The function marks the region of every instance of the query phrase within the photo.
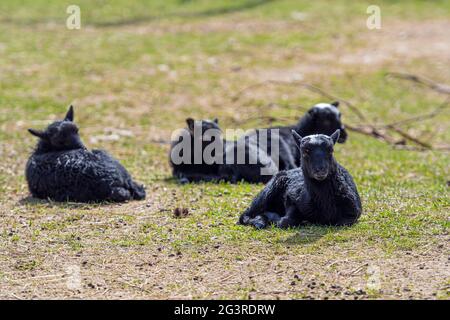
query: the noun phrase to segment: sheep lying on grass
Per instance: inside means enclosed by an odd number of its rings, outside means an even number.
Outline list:
[[[225,143],[223,164],[220,165],[218,171],[221,180],[227,181],[232,183],[236,183],[240,181],[245,181],[251,183],[267,183],[278,170],[277,164],[272,157],[270,145],[268,149],[262,148],[256,139],[256,134],[251,133],[240,138],[236,141],[226,141]],[[280,155],[283,154],[285,159],[290,155],[289,146],[285,145],[284,139],[276,132],[270,132],[267,137],[272,140],[277,139],[280,143]],[[288,168],[296,168],[293,161],[289,164]],[[244,156],[239,156],[240,151]],[[238,162],[240,157],[242,162]],[[262,170],[265,170],[264,175]]]
[[[105,151],[101,150],[88,151],[79,138],[77,125],[73,122],[74,114],[73,107],[71,106],[64,119],[50,124],[45,131],[29,129],[30,133],[40,139],[26,166],[26,177],[31,194],[35,197],[57,201],[92,202],[106,201],[121,202],[133,199],[140,200],[145,198],[145,190],[143,186],[134,182],[125,168]]]
[[[169,162],[172,168],[172,174],[181,184],[193,182],[217,180],[219,165],[223,156],[223,141],[220,137],[221,133],[221,129],[218,125],[218,119],[210,120],[195,120],[189,117],[186,121],[188,126],[180,132],[180,134],[173,139],[169,154]],[[204,158],[204,150],[211,146],[211,160],[221,160],[209,162]],[[216,149],[212,148],[218,143],[220,146]],[[214,152],[220,149],[220,155]]]
[[[339,129],[329,137],[323,134],[307,136],[303,138],[293,130],[292,134],[300,150],[301,162],[301,167],[291,170],[278,172],[253,201],[250,207],[239,217],[239,224],[252,225],[257,228],[264,228],[271,222],[282,228],[293,227],[306,223],[341,226],[354,224],[362,213],[361,201],[357,189],[351,176],[346,169],[337,163],[333,156],[333,145],[339,140]]]
[[[241,137],[238,141],[233,144],[228,144],[225,153],[225,157],[236,157],[239,151],[237,145],[241,143],[245,144],[245,154],[246,159],[258,157],[255,163],[252,164],[247,161],[245,164],[237,164],[235,160],[232,164],[225,164],[220,167],[219,173],[223,179],[233,182],[242,180],[253,183],[261,182],[266,183],[271,179],[273,174],[261,174],[261,168],[267,168],[271,166],[277,166],[276,170],[271,170],[275,173],[279,170],[288,170],[296,168],[300,166],[300,159],[299,152],[291,132],[293,130],[301,136],[306,136],[314,134],[321,134],[330,135],[338,129],[340,129],[341,133],[338,143],[344,143],[347,138],[347,134],[341,120],[341,114],[338,109],[339,103],[338,101],[330,103],[319,103],[312,107],[299,121],[296,125],[275,127],[266,129],[259,129],[248,135]],[[276,155],[271,149],[273,139],[278,139],[279,152]],[[261,139],[267,142],[265,147],[261,149]],[[267,139],[262,139],[262,131],[264,130],[267,135]]]

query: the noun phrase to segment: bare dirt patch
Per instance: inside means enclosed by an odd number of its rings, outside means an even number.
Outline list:
[[[228,246],[213,246],[201,249],[197,253],[168,251],[163,248],[148,246],[119,247],[115,246],[92,246],[77,254],[62,250],[51,253],[35,248],[18,248],[9,251],[14,261],[8,259],[2,264],[3,276],[0,282],[1,298],[139,298],[169,299],[192,298],[235,298],[262,299],[289,298],[354,299],[383,297],[395,299],[416,298],[435,299],[449,294],[449,287],[442,284],[442,280],[450,277],[448,257],[442,250],[442,244],[421,253],[401,253],[389,258],[370,249],[365,253],[359,249],[357,256],[352,249],[329,248],[320,255],[316,254],[292,255],[285,249],[257,246],[235,249]],[[76,277],[71,273],[74,269],[80,272]],[[242,259],[235,259],[242,251]],[[36,270],[28,270],[38,263]]]

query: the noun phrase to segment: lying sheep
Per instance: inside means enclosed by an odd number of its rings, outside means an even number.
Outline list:
[[[236,141],[226,141],[225,143],[223,164],[219,166],[219,175],[221,180],[227,181],[233,183],[240,181],[245,181],[251,183],[267,183],[278,170],[278,166],[274,159],[270,146],[268,149],[262,148],[256,139],[257,134],[251,133],[243,136]],[[288,150],[289,146],[283,145],[284,141],[277,132],[272,131],[268,134],[270,140],[278,139],[281,143],[280,150]],[[290,169],[295,167],[292,160],[292,164],[286,167]],[[239,153],[243,153],[240,159]],[[286,155],[290,154],[287,151]]]
[[[221,140],[221,130],[218,124],[218,119],[210,120],[195,120],[189,117],[186,121],[188,126],[172,139],[169,155],[169,162],[172,168],[172,174],[181,184],[192,182],[209,181],[218,179],[218,170],[223,157],[223,140]],[[204,157],[204,152],[209,148],[213,149],[211,150],[212,161],[208,162]],[[211,148],[218,143],[219,145],[217,149]]]
[[[319,103],[312,107],[299,121],[296,125],[290,126],[283,126],[264,129],[259,129],[248,135],[241,137],[236,143],[228,145],[225,151],[225,157],[234,158],[233,164],[226,163],[219,168],[219,175],[224,179],[233,182],[242,180],[253,183],[263,182],[267,183],[278,170],[289,170],[299,167],[300,163],[300,159],[299,152],[291,132],[293,130],[301,136],[306,136],[314,134],[320,134],[331,135],[335,130],[340,129],[341,133],[338,143],[344,143],[347,138],[347,133],[344,126],[341,121],[341,114],[338,109],[339,103],[338,101],[330,103]],[[245,144],[246,159],[255,158],[258,151],[259,153],[256,163],[236,164],[236,156],[239,142]],[[272,151],[272,143],[273,139],[278,139],[278,154]],[[261,141],[263,130],[267,133],[266,146],[261,147]],[[266,170],[274,174],[261,174],[261,168],[276,167],[276,170]]]
[[[329,137],[323,134],[307,136],[303,138],[293,130],[292,134],[300,151],[301,167],[291,170],[278,172],[253,201],[251,205],[239,218],[239,223],[245,225],[252,225],[257,228],[264,228],[271,222],[282,228],[294,227],[306,223],[341,226],[354,224],[362,213],[361,201],[353,179],[346,169],[337,163],[333,156],[333,147],[339,138],[339,129]]]
[[[39,138],[37,146],[26,164],[26,177],[29,189],[33,197],[58,201],[91,202],[107,201],[122,202],[132,199],[141,200],[146,196],[144,187],[134,182],[125,168],[105,151],[101,150],[95,150],[89,151],[83,144],[78,133],[78,128],[73,121],[74,115],[73,107],[71,105],[63,121],[55,122],[49,125],[46,130],[40,131],[33,129],[29,129],[30,133]]]

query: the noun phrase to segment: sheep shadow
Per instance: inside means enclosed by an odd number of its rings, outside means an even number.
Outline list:
[[[45,199],[41,199],[30,196],[27,196],[17,201],[17,205],[24,206],[33,206],[44,205],[50,208],[63,208],[68,209],[73,208],[80,209],[84,209],[103,206],[113,205],[118,203],[106,202],[94,202],[90,203],[76,202],[58,202]]]
[[[343,228],[336,227],[332,227],[316,225],[308,225],[306,226],[298,227],[292,230],[298,231],[296,233],[288,237],[288,238],[277,241],[282,244],[289,245],[301,245],[310,244],[314,243],[319,240],[326,235],[330,233],[334,233],[339,231]]]
[[[184,183],[180,183],[178,179],[172,176],[168,176],[163,178],[157,179],[154,181],[158,181],[163,182],[171,186],[189,186],[210,185],[231,184],[231,182],[227,181],[222,178],[218,179],[208,179],[205,175],[205,180],[192,181]]]

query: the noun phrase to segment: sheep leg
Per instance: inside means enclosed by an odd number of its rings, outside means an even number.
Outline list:
[[[272,212],[265,212],[265,214],[264,214],[267,218],[270,223],[274,223],[276,224],[281,218],[281,217],[278,213]]]
[[[222,178],[218,175],[214,174],[198,174],[200,175],[196,176],[196,181],[204,181],[209,182],[214,181],[218,181]]]
[[[218,180],[220,181],[224,181],[229,182],[233,184],[237,183],[237,174],[232,166],[233,165],[225,164],[221,164],[218,171]]]
[[[123,202],[127,201],[131,199],[131,195],[130,191],[122,187],[116,187],[111,190],[110,200],[111,200],[115,202]]]
[[[143,185],[140,185],[133,181],[131,183],[131,192],[133,199],[138,200],[146,199],[145,198],[146,194],[145,189]]]
[[[190,182],[188,178],[186,177],[184,173],[180,172],[176,172],[174,169],[173,176],[175,176],[180,184],[185,184]]]
[[[333,225],[338,226],[350,226],[354,224],[357,220],[357,217],[349,217],[347,218],[342,218],[336,221]]]
[[[298,212],[296,207],[295,206],[291,204],[292,205],[287,206],[286,213],[277,223],[278,228],[284,228],[295,227],[299,225],[301,221],[298,216]]]
[[[284,172],[280,172],[272,179],[260,193],[256,196],[251,205],[239,218],[238,224],[246,225],[251,224],[251,219],[263,214],[268,211],[267,209],[272,201],[280,201],[285,190],[286,176]]]
[[[253,226],[257,229],[263,229],[267,227],[268,225],[268,220],[266,216],[264,215],[257,215],[257,216],[248,220],[248,224]]]
[[[211,174],[191,173],[181,176],[183,177],[179,179],[179,181],[182,185],[183,184],[191,182],[198,182],[203,181],[208,182],[213,181],[220,180],[220,176]]]

